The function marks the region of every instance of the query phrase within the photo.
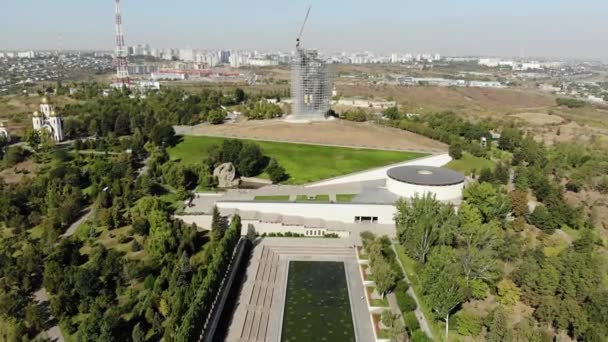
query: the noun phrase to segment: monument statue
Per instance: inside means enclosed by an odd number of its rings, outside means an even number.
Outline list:
[[[232,163],[224,163],[215,168],[213,175],[215,177],[217,177],[218,181],[218,188],[228,188],[235,187],[239,185],[240,181],[236,176],[236,169]]]

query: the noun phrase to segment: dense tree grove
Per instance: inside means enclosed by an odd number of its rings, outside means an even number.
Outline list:
[[[465,188],[464,200],[456,215],[450,206],[427,196],[397,203],[398,212],[395,219],[399,241],[407,255],[417,262],[422,299],[435,315],[435,319],[451,324],[448,317],[455,314],[456,330],[460,335],[484,336],[487,341],[550,340],[556,333],[563,333],[579,340],[600,341],[608,335],[608,316],[600,303],[606,303],[605,256],[600,250],[602,243],[595,232],[592,212],[571,204],[566,200],[566,192],[601,191],[608,164],[608,158],[589,147],[566,143],[548,147],[511,126],[503,129],[496,146],[510,157],[510,165],[503,161],[498,162],[495,170],[484,170],[479,177]],[[555,248],[548,242],[563,239],[550,235],[560,229],[578,229],[577,239]],[[490,300],[489,293],[495,294],[496,309],[480,313],[471,311],[465,303]],[[512,307],[521,303],[531,306],[534,312],[516,324],[512,324]],[[534,244],[529,239],[531,231],[540,234]],[[529,203],[533,198],[537,201],[533,207]],[[432,127],[428,121],[422,127]]]
[[[192,340],[208,310],[240,233],[239,218],[235,218],[230,229],[221,234],[209,234],[171,218],[177,202],[188,196],[188,191],[196,187],[211,188],[216,184],[207,166],[185,166],[169,160],[166,148],[178,142],[172,124],[185,124],[202,121],[221,105],[233,105],[245,99],[244,93],[237,91],[231,97],[210,90],[194,96],[176,90],[170,90],[140,98],[129,98],[126,93],[112,92],[106,97],[93,94],[100,89],[91,86],[90,91],[83,88],[73,96],[87,101],[67,106],[62,110],[66,116],[66,134],[76,139],[72,146],[57,149],[52,142],[46,145],[44,136],[32,132],[27,140],[34,148],[33,155],[19,147],[9,147],[4,157],[11,166],[29,157],[41,167],[35,176],[10,185],[0,181],[0,341],[29,341],[46,328],[44,324],[50,313],[56,318],[65,336],[80,341],[149,341],[153,340],[180,341]],[[263,171],[267,163],[258,146],[254,144],[235,148],[237,165],[244,175]],[[49,314],[33,300],[34,292],[44,290],[49,294]],[[81,215],[91,210],[88,221],[73,227],[67,236],[61,236]]]
[[[261,100],[257,102],[250,101],[245,108],[244,114],[248,119],[252,120],[256,120],[271,119],[281,117],[283,113],[282,108],[276,104],[268,102],[265,100]]]
[[[446,112],[429,115],[422,118],[416,117],[411,119],[407,118],[402,114],[396,114],[391,111],[387,117],[391,119],[387,124],[396,127],[417,133],[445,143],[450,145],[450,154],[454,154],[455,160],[464,150],[478,157],[485,157],[490,149],[481,147],[480,142],[482,137],[486,138],[488,142],[491,141],[491,137],[490,130],[497,128],[496,124],[489,121],[484,121],[477,123],[471,123],[460,118],[451,112]]]

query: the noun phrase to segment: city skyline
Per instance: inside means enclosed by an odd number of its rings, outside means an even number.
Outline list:
[[[397,51],[422,52],[437,52],[443,55],[478,55],[608,59],[608,46],[598,43],[608,32],[608,26],[601,20],[608,12],[608,4],[595,0],[583,0],[573,4],[562,1],[539,0],[532,4],[521,0],[489,5],[477,0],[467,0],[456,5],[444,0],[430,4],[413,3],[409,4],[391,1],[369,3],[361,1],[333,1],[329,3],[305,1],[284,2],[269,0],[254,3],[243,1],[207,5],[188,0],[165,2],[152,0],[148,1],[122,1],[127,46],[145,43],[160,47],[184,47],[210,49],[280,50],[287,51],[293,50],[297,33],[308,4],[312,2],[313,10],[303,38],[303,46],[328,51],[359,51],[368,50],[381,53]],[[17,3],[6,4],[0,18],[0,49],[7,50],[81,50],[113,50],[113,1],[89,3],[60,0],[51,3],[42,3],[36,0],[24,0]]]

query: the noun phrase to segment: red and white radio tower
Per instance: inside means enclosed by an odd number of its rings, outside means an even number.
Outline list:
[[[116,66],[117,72],[115,84],[121,86],[128,86],[130,82],[128,71],[127,49],[126,49],[124,37],[123,32],[122,21],[122,17],[120,7],[120,0],[116,0],[116,12],[115,16],[116,24],[116,49],[115,54],[114,65]]]

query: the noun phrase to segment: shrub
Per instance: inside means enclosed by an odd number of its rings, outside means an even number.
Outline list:
[[[453,159],[458,160],[462,158],[463,154],[463,150],[462,146],[460,142],[455,142],[449,145],[449,154]]]
[[[410,341],[413,342],[431,342],[432,340],[428,337],[420,330],[415,330],[411,335],[411,337]]]
[[[480,280],[476,279],[475,279],[470,282],[469,287],[469,288],[471,292],[471,297],[478,300],[482,300],[486,298],[488,294],[489,289],[488,285],[484,282]]]
[[[226,115],[222,112],[217,110],[213,110],[209,112],[207,119],[207,121],[211,124],[215,125],[220,124],[224,122]]]
[[[555,103],[559,106],[565,106],[569,108],[580,108],[585,106],[585,102],[581,100],[566,98],[557,98]]]
[[[268,175],[273,183],[278,183],[287,179],[287,174],[284,168],[280,165],[276,159],[272,158],[269,163],[265,170]]]
[[[15,147],[10,147],[8,148],[4,157],[6,162],[6,165],[10,167],[15,165],[25,160],[27,156],[27,151],[22,148],[23,147],[17,146],[13,146]]]
[[[409,332],[413,332],[419,329],[420,327],[418,320],[415,314],[415,312],[409,312],[405,314],[404,315],[404,319],[405,325]]]
[[[503,279],[497,284],[498,300],[501,304],[508,305],[512,305],[518,302],[520,298],[521,294],[521,290],[511,280],[507,279]]]
[[[407,292],[409,287],[406,282],[400,281],[395,290],[395,296],[396,294],[398,304],[403,314],[408,313],[413,311],[418,307],[415,301]]]
[[[482,326],[482,318],[475,313],[468,310],[462,310],[456,317],[456,322],[457,332],[462,335],[467,336],[477,336],[481,332]]]
[[[349,120],[347,121],[362,122],[367,121],[367,115],[365,111],[361,109],[357,109],[353,110],[349,110],[343,114],[344,119]]]
[[[136,240],[134,240],[131,248],[133,252],[137,252],[142,250],[143,248],[143,246]]]

